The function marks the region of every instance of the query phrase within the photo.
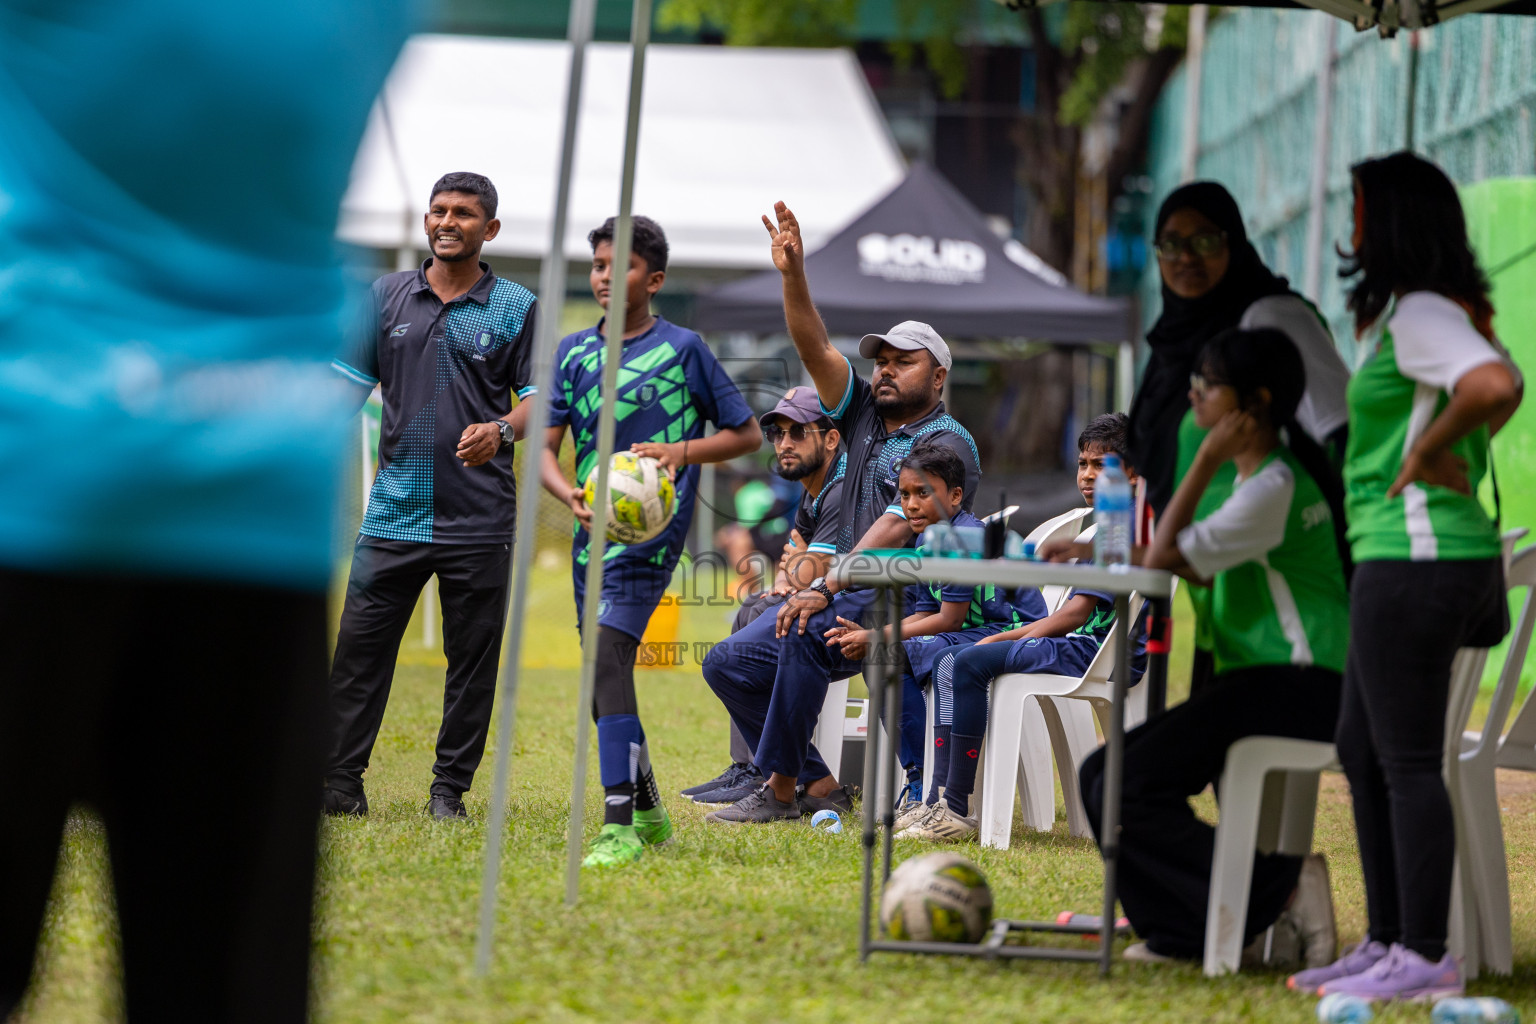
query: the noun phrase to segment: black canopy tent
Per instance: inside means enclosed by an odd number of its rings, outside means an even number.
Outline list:
[[[1060,343],[1120,343],[1133,336],[1129,305],[1125,300],[1089,296],[1074,289],[1020,245],[999,239],[976,210],[936,170],[919,162],[896,188],[805,259],[813,297],[831,334],[865,334],[909,319],[927,322],[946,337],[1027,338]],[[780,274],[771,270],[720,287],[699,298],[692,326],[702,331],[740,331],[768,335],[785,329]]]

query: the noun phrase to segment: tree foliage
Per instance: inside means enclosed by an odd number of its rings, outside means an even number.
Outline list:
[[[1065,124],[1084,125],[1137,59],[1165,46],[1182,50],[1188,9],[1148,4],[1084,2],[1064,4],[1061,17],[1043,17],[1047,38],[1035,41],[1036,46],[1052,46],[1071,64],[1071,82],[1061,94],[1057,115]],[[853,44],[862,0],[661,0],[657,23],[664,28],[717,31],[732,45],[825,47]],[[940,93],[949,99],[959,96],[965,88],[967,68],[961,41],[974,34],[985,0],[889,0],[899,34],[886,42],[899,64],[910,65],[920,60],[933,75]]]
[[[1049,262],[1066,267],[1075,243],[1074,221],[1083,128],[1104,112],[1118,123],[1117,141],[1105,167],[1100,168],[1112,197],[1140,158],[1156,97],[1182,55],[1187,29],[1187,7],[1075,0],[1067,4],[1023,7],[1017,13],[1034,54],[1036,109],[1020,112],[1010,133],[1018,155],[1014,172],[1031,197],[1026,242]],[[992,0],[662,0],[657,19],[663,27],[720,32],[728,43],[743,45],[841,46],[856,42],[862,4],[888,2],[898,31],[887,43],[899,65],[922,62],[945,98],[959,97],[968,86],[967,43],[977,39]],[[1105,111],[1105,102],[1125,82],[1127,101]]]
[[[690,31],[719,30],[732,45],[817,47],[842,46],[855,41],[852,34],[856,24],[860,0],[663,0],[657,11],[657,27]]]

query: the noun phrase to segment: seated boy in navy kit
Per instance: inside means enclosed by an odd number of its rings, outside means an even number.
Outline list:
[[[908,780],[909,803],[920,799],[926,720],[924,689],[941,654],[958,646],[967,646],[1047,617],[1044,599],[1036,587],[1010,591],[990,585],[974,587],[958,584],[920,583],[906,588],[905,603],[910,612],[902,622],[902,647],[906,666],[903,680],[900,755]],[[947,522],[956,527],[982,527],[981,521],[961,507],[965,467],[950,448],[919,442],[899,464],[898,501],[919,545],[929,524]],[[863,658],[875,631],[862,629],[858,624],[839,616],[839,626],[827,632],[829,646],[841,646],[844,656],[854,660]]]
[[[1057,612],[1024,626],[994,633],[957,650],[944,651],[934,673],[937,707],[933,755],[935,759],[931,790],[926,796],[926,810],[915,808],[901,821],[900,837],[944,841],[963,841],[977,836],[977,821],[969,816],[968,803],[973,790],[979,752],[987,720],[990,682],[1004,673],[1042,673],[1080,676],[1090,665],[1114,623],[1114,596],[1100,591],[1074,589]],[[1078,485],[1087,505],[1094,503],[1094,485],[1107,456],[1125,457],[1127,416],[1115,412],[1094,418],[1079,436]],[[1126,475],[1134,482],[1134,473],[1126,466]],[[1140,659],[1143,640],[1135,654]]]

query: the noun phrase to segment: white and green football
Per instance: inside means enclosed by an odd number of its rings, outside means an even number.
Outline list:
[[[885,885],[880,908],[880,928],[890,938],[900,941],[975,943],[982,939],[992,919],[993,897],[984,875],[974,863],[955,853],[935,852],[911,858],[897,866]]]
[[[674,514],[675,486],[657,459],[628,452],[617,452],[611,456],[609,500],[606,516],[606,534],[609,541],[629,545],[642,543],[655,537],[668,525]],[[595,508],[598,474],[595,464],[584,483],[585,499],[589,507]]]

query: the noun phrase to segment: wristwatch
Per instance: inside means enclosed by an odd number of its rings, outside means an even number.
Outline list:
[[[502,419],[494,421],[498,429],[500,436],[501,445],[505,447],[511,447],[515,442],[515,431],[512,424]]]
[[[832,603],[833,595],[826,583],[826,578],[823,576],[815,579],[806,589],[819,593],[826,599],[829,605]]]

